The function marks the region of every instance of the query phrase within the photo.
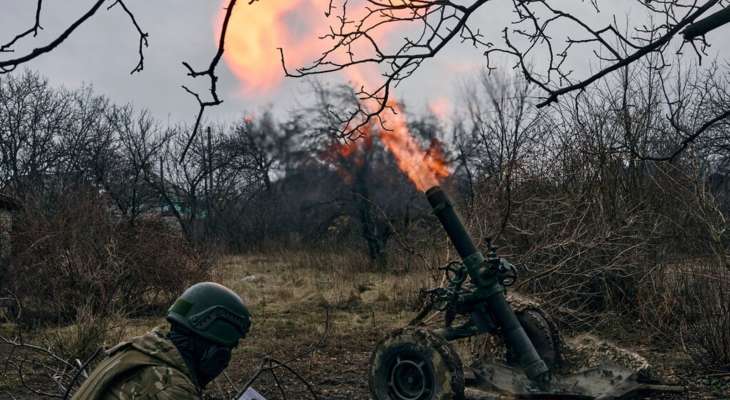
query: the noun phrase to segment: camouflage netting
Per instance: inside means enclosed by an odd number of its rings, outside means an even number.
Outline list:
[[[648,378],[656,375],[647,359],[634,351],[619,346],[607,340],[588,334],[581,334],[574,337],[561,336],[560,348],[562,359],[558,373],[563,374],[571,374],[584,369],[595,367],[607,362],[615,364],[633,371]],[[492,360],[505,361],[505,347],[501,338],[490,335],[481,335],[476,337],[457,342],[456,346],[466,365],[482,360]],[[510,293],[507,297],[515,312],[540,308],[540,303],[535,299],[515,293]]]
[[[598,366],[606,362],[611,362],[636,372],[643,374],[649,374],[651,371],[651,366],[647,359],[635,352],[589,334],[584,334],[563,341],[563,353],[565,366],[574,372],[586,368],[590,368]]]

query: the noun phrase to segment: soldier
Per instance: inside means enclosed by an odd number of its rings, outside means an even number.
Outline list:
[[[204,387],[224,370],[230,361],[232,349],[238,345],[238,341],[246,336],[251,323],[250,314],[240,297],[228,288],[215,283],[203,282],[191,286],[176,301],[169,310],[167,317],[171,327],[159,327],[146,334],[121,343],[106,352],[107,356],[94,370],[71,399],[76,400],[189,399],[200,399]]]

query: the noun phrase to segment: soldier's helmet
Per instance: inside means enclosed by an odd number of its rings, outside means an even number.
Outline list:
[[[242,299],[234,292],[222,285],[211,282],[200,282],[187,289],[183,293],[168,310],[167,320],[180,325],[201,336],[224,346],[233,347],[238,344],[238,340],[245,337],[251,325],[251,316]]]

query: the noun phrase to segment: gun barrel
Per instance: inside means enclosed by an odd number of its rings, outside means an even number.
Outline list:
[[[520,355],[520,361],[528,376],[532,379],[540,380],[548,376],[549,370],[519,322],[514,312],[504,296],[504,288],[499,282],[494,272],[485,267],[486,261],[484,257],[474,244],[445,192],[440,187],[436,186],[426,191],[426,196],[436,215],[463,261],[471,279],[481,293],[478,297],[483,298],[487,305],[491,316],[498,326],[502,328],[505,341],[511,349]]]
[[[471,238],[460,219],[456,213],[450,200],[444,191],[440,187],[436,186],[429,189],[426,193],[427,198],[435,213],[455,247],[461,258],[465,259],[478,251]]]

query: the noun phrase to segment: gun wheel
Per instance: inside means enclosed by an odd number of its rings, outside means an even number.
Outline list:
[[[462,400],[464,391],[464,380],[461,361],[453,348],[447,341],[430,331],[422,328],[405,328],[392,333],[379,342],[370,359],[369,376],[369,384],[372,397],[377,400]]]
[[[539,355],[551,370],[559,365],[561,359],[560,348],[560,340],[559,333],[555,325],[545,312],[536,307],[528,307],[515,313],[527,335],[530,339]],[[519,366],[519,357],[508,348],[506,355],[506,360],[509,365]]]

